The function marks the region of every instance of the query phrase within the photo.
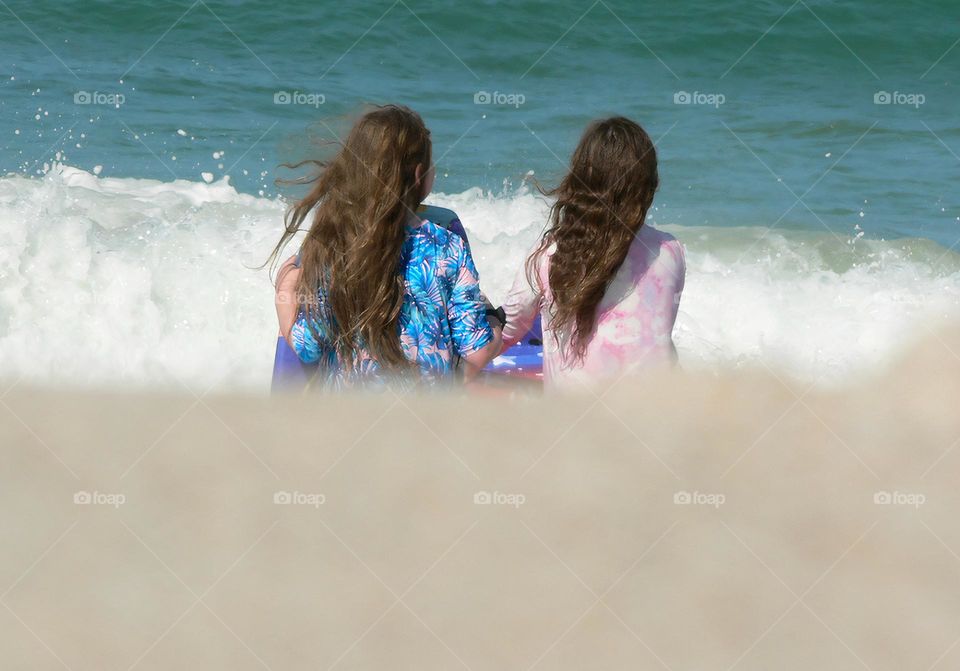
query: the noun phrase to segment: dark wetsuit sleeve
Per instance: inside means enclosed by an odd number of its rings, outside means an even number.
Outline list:
[[[465,230],[459,218],[453,218],[448,225],[448,230],[460,237],[464,242],[467,252],[470,252],[470,244]]]

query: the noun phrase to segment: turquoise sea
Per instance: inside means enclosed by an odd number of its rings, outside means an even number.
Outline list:
[[[344,2],[6,0],[0,7],[0,335],[0,370],[81,381],[152,379],[172,367],[185,377],[213,364],[219,378],[257,385],[264,371],[244,366],[272,337],[263,277],[248,270],[275,239],[287,192],[275,185],[278,164],[312,155],[312,141],[338,133],[363,103],[401,102],[420,111],[433,132],[438,170],[435,201],[460,209],[493,295],[501,291],[542,222],[543,206],[525,181],[530,175],[549,186],[559,175],[585,123],[601,115],[625,114],[641,122],[658,142],[662,186],[652,221],[678,234],[688,246],[690,278],[676,338],[692,362],[778,361],[797,371],[839,369],[838,377],[891,350],[913,318],[951,313],[960,295],[960,263],[949,249],[960,242],[960,5],[952,1],[811,0],[645,3],[618,0],[529,2],[412,0]],[[88,337],[102,341],[67,360],[23,325],[58,307],[68,314],[79,302],[116,328],[90,325]],[[245,335],[224,349],[222,331],[240,324]]]
[[[658,138],[665,179],[660,201],[681,224],[783,226],[850,233],[858,223],[871,237],[924,236],[950,246],[960,238],[960,116],[960,47],[960,7],[955,2],[765,1],[646,3],[624,2],[287,2],[126,2],[9,0],[1,11],[0,169],[32,174],[60,150],[69,164],[87,169],[100,165],[107,176],[200,179],[202,172],[229,176],[240,191],[273,193],[276,163],[300,156],[309,124],[316,135],[364,102],[403,102],[421,111],[435,135],[441,175],[437,190],[455,193],[474,186],[495,190],[519,182],[529,170],[547,181],[557,176],[586,121],[601,115],[621,112],[640,121]],[[883,91],[924,97],[922,104],[874,105],[874,95]],[[93,105],[74,104],[75,92],[90,92]],[[692,105],[673,104],[677,92],[689,92]],[[289,92],[291,105],[273,104],[277,92]],[[490,105],[473,104],[478,92],[489,92]],[[122,95],[119,109],[109,104]]]

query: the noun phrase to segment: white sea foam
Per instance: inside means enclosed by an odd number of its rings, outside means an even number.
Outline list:
[[[280,233],[284,203],[238,193],[225,178],[211,183],[98,177],[72,167],[56,165],[41,180],[12,176],[0,179],[0,379],[59,385],[185,385],[199,394],[211,388],[265,390],[269,384],[276,330],[268,272],[252,269],[263,262]],[[677,235],[687,246],[688,274],[675,337],[685,367],[763,365],[813,382],[836,383],[883,362],[910,339],[924,334],[927,320],[960,315],[960,260],[932,243],[917,241],[885,242],[753,229],[675,228],[654,217],[655,224]],[[473,188],[457,195],[434,194],[430,202],[456,209],[467,227],[485,291],[495,300],[502,297],[544,222],[546,201],[525,191],[495,195]]]

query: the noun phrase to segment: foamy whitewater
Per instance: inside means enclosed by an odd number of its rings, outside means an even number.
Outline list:
[[[0,183],[0,379],[58,386],[184,386],[199,395],[213,389],[261,392],[268,390],[277,329],[269,272],[259,269],[280,235],[285,202],[238,193],[226,178],[211,183],[103,177],[56,163],[39,179],[8,175]],[[674,335],[684,368],[761,366],[814,383],[835,386],[887,362],[898,349],[927,333],[928,326],[943,318],[960,317],[960,257],[933,242],[913,239],[882,241],[751,227],[722,229],[671,226],[667,212],[657,210],[651,222],[677,236],[687,248],[688,275]],[[496,302],[503,296],[545,221],[548,202],[524,188],[498,195],[474,188],[458,194],[434,194],[428,202],[457,210],[468,231],[485,292]]]

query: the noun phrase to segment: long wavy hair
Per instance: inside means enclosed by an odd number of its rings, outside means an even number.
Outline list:
[[[597,309],[611,281],[622,264],[636,235],[644,223],[659,183],[656,151],[653,142],[640,125],[624,117],[613,117],[592,122],[587,128],[572,156],[569,171],[556,188],[542,193],[556,199],[551,209],[548,226],[538,246],[526,262],[527,279],[534,288],[538,287],[542,257],[555,245],[555,250],[549,259],[548,279],[552,299],[550,307],[551,325],[558,345],[562,344],[562,333],[575,359],[582,359],[596,325]]]
[[[285,216],[285,232],[269,258],[274,261],[312,213],[312,223],[300,248],[301,263],[296,295],[312,330],[315,319],[326,326],[340,360],[348,367],[354,366],[362,345],[385,370],[404,373],[411,365],[404,355],[398,333],[398,322],[404,298],[404,279],[398,269],[405,238],[405,226],[425,197],[425,183],[432,159],[431,135],[418,114],[404,106],[388,105],[369,110],[357,120],[331,161],[305,161],[291,167],[312,163],[319,169],[316,176],[298,182],[312,185],[307,195],[290,207]],[[318,302],[318,288],[324,300]]]

